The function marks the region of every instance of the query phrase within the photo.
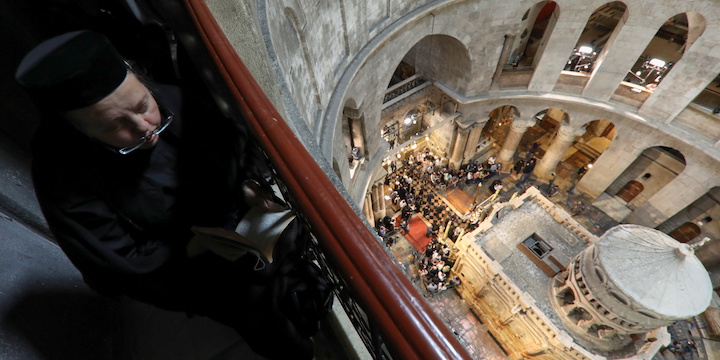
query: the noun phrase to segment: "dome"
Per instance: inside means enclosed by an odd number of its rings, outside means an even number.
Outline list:
[[[598,258],[610,280],[617,285],[622,292],[647,309],[662,315],[679,319],[689,318],[703,312],[710,304],[712,293],[712,285],[707,271],[695,255],[692,247],[682,243],[657,230],[637,225],[619,225],[609,230],[600,238]]]

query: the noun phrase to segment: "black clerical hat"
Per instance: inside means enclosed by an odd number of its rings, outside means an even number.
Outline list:
[[[114,91],[125,79],[127,70],[124,60],[104,35],[89,31],[74,31],[51,38],[38,45],[23,58],[16,73],[16,79],[28,92],[39,105],[60,111],[72,110],[88,106],[96,103]]]

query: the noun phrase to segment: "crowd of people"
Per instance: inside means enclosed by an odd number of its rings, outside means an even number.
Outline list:
[[[436,195],[435,191],[426,189],[435,189],[439,194],[443,194],[452,189],[464,189],[470,186],[481,186],[499,173],[501,166],[492,155],[485,162],[471,161],[457,169],[443,158],[436,155],[429,149],[425,149],[416,155],[412,154],[402,160],[400,167],[396,161],[391,161],[388,165],[389,174],[385,177],[385,185],[391,188],[390,199],[394,207],[400,211],[400,216],[394,221],[390,219],[385,219],[378,224],[378,234],[383,238],[397,230],[405,233],[409,232],[408,221],[413,214],[421,213],[429,223],[426,237],[434,237],[443,225],[450,226],[448,234],[454,242],[459,234],[472,230],[478,222],[470,222],[451,211],[445,211],[448,207],[443,203],[434,201]],[[493,193],[504,187],[501,180],[494,180],[489,187],[489,192]],[[442,215],[438,218],[426,216],[432,212]]]
[[[447,244],[440,243],[435,236],[426,247],[417,266],[419,275],[428,292],[433,293],[442,291],[460,284],[460,279],[457,275],[450,277],[450,271],[455,261],[450,248]]]

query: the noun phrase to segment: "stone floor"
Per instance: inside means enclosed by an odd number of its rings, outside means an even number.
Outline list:
[[[414,262],[416,250],[402,235],[397,234],[395,243],[391,247],[391,252],[399,262],[401,267],[407,274],[432,307],[449,328],[457,335],[461,343],[473,358],[478,359],[498,360],[505,359],[507,355],[488,333],[486,328],[471,311],[466,302],[452,289],[432,294],[423,289],[417,276],[417,270]]]

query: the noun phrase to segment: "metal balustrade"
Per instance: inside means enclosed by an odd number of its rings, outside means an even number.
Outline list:
[[[185,0],[184,3],[158,0],[150,2],[154,8],[177,34],[179,39],[191,54],[196,66],[216,98],[228,105],[227,111],[243,121],[260,144],[272,167],[279,185],[302,219],[306,221],[315,239],[312,254],[324,270],[326,277],[337,284],[336,295],[369,351],[376,359],[472,359],[454,334],[450,331],[391,258],[376,237],[364,223],[297,138],[268,99],[225,36],[203,0]]]

